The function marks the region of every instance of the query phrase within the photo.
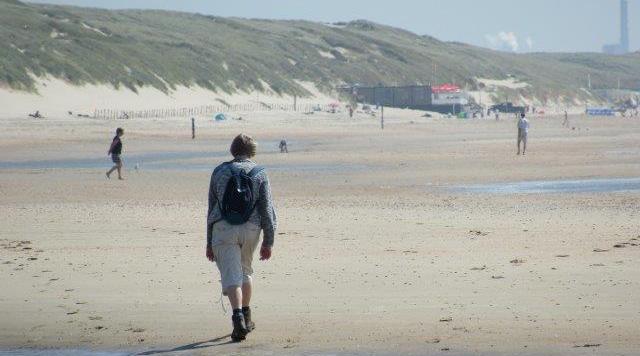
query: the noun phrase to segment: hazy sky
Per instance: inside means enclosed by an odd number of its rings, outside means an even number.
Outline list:
[[[355,19],[365,19],[406,29],[419,34],[427,34],[442,40],[457,41],[505,50],[532,51],[600,51],[603,44],[619,42],[619,0],[390,0],[386,1],[368,0],[202,0],[36,0],[38,2],[112,8],[144,8],[167,9],[225,16],[282,19],[302,19],[325,22],[347,21]],[[632,51],[640,49],[640,0],[629,0],[629,14]]]

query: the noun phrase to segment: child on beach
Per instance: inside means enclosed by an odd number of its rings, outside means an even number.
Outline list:
[[[249,159],[255,156],[257,144],[250,136],[241,133],[233,140],[230,150],[235,159],[217,166],[211,175],[207,221],[207,235],[206,256],[209,261],[215,261],[220,273],[223,294],[228,296],[233,311],[232,318],[233,329],[231,337],[234,342],[242,341],[255,327],[251,314],[250,304],[252,293],[253,256],[259,242],[261,230],[263,239],[260,251],[260,260],[270,260],[276,226],[276,215],[271,196],[270,184],[265,171]]]
[[[110,175],[113,171],[117,170],[118,174],[118,180],[124,180],[121,173],[122,167],[122,161],[120,156],[122,152],[122,143],[121,138],[124,134],[124,130],[121,128],[116,128],[116,135],[113,140],[108,152],[108,155],[111,155],[112,161],[115,165],[108,171],[107,171],[106,175],[110,180]]]

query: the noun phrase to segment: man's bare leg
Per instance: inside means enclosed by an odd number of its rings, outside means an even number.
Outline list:
[[[123,178],[121,174],[122,166],[122,164],[118,164],[117,166],[118,178],[119,180],[123,180]]]
[[[227,294],[233,311],[241,308],[243,297],[242,289],[238,286],[234,286],[227,289]]]
[[[252,294],[252,283],[253,282],[250,281],[243,283],[241,291],[242,295],[242,307],[249,307],[250,305],[251,298]]]
[[[106,174],[107,178],[111,179],[110,178],[110,174],[114,172],[118,167],[115,164],[109,171],[108,170]]]

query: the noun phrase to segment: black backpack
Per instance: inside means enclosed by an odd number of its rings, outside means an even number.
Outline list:
[[[256,166],[248,173],[234,166],[232,162],[228,162],[232,175],[227,183],[222,200],[218,200],[222,219],[232,225],[241,225],[248,221],[256,206],[258,192],[254,191],[253,179],[264,169],[262,167]]]

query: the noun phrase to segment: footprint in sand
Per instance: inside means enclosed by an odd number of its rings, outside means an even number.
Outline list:
[[[141,333],[145,331],[145,329],[141,328],[130,328],[125,330],[126,331],[130,331],[134,333]]]
[[[600,344],[585,344],[583,345],[575,345],[574,348],[588,348],[599,347],[602,345]]]

